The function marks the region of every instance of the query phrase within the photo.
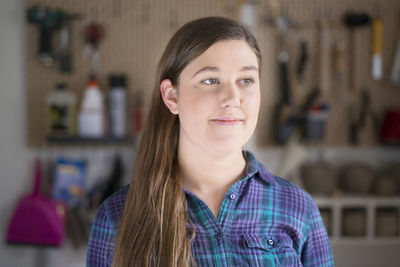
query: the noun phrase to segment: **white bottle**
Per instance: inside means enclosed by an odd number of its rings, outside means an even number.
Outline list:
[[[104,107],[103,96],[99,88],[96,80],[91,79],[88,83],[84,93],[83,99],[80,110],[79,115],[79,135],[82,137],[99,138],[104,137],[105,132],[105,128]]]
[[[127,93],[126,92],[125,83],[126,79],[124,75],[111,75],[109,80],[110,86],[109,96],[110,104],[109,102],[111,125],[111,134],[113,137],[122,138],[126,137],[126,97]]]

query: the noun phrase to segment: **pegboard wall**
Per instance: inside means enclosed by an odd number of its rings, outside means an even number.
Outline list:
[[[69,90],[77,94],[79,101],[90,73],[90,61],[82,56],[85,45],[82,35],[85,26],[94,21],[102,24],[105,30],[105,36],[99,46],[101,68],[98,77],[101,89],[106,93],[108,89],[108,76],[112,73],[125,73],[128,78],[129,100],[129,114],[132,114],[135,92],[143,92],[146,112],[154,82],[156,65],[171,35],[184,23],[197,18],[216,15],[237,19],[241,0],[200,0],[104,0],[88,1],[66,0],[26,0],[26,9],[36,5],[52,8],[58,8],[69,13],[79,13],[81,17],[71,22],[71,45],[73,70],[71,74],[61,74],[57,64],[49,68],[44,66],[38,59],[38,26],[27,22],[26,31],[26,76],[28,145],[32,147],[47,147],[46,136],[46,96],[58,82],[67,82]],[[381,120],[387,107],[400,107],[400,87],[386,82],[390,72],[400,32],[400,0],[280,0],[280,12],[295,22],[296,27],[288,30],[289,71],[294,74],[299,53],[299,42],[304,39],[309,45],[309,62],[306,66],[303,82],[293,89],[299,96],[322,83],[326,85],[322,97],[329,104],[330,108],[323,145],[334,146],[348,146],[349,124],[349,105],[359,100],[360,88],[368,88],[372,102],[371,108]],[[342,23],[343,14],[349,10],[368,13],[372,16],[381,16],[383,24],[383,60],[384,80],[375,82],[371,77],[372,27],[363,27],[353,32],[356,62],[354,70],[356,89],[352,90],[348,85],[348,65],[349,51],[345,49],[344,77],[340,78],[331,73],[329,80],[320,80],[321,72],[319,66],[317,21],[323,18],[329,21],[329,32],[332,45],[340,42],[348,44],[351,32]],[[271,126],[274,106],[278,100],[279,80],[277,61],[277,33],[275,27],[267,23],[267,19],[272,17],[269,0],[258,0],[258,23],[256,34],[262,51],[263,63],[261,84],[262,92],[262,103],[258,125],[256,132],[257,145],[261,147],[273,145]],[[377,128],[368,120],[360,136],[360,146],[378,145]],[[59,33],[55,32],[53,39],[53,48],[57,51]],[[130,121],[129,128],[133,127]]]

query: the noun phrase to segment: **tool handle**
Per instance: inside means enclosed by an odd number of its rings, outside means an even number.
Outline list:
[[[395,55],[393,62],[390,79],[392,81],[390,82],[396,83],[400,82],[400,36],[399,38]]]
[[[345,42],[341,41],[343,42],[337,42],[335,46],[335,51],[334,53],[335,57],[334,61],[335,61],[334,65],[336,74],[343,74],[345,70],[345,54],[346,46]]]
[[[60,65],[60,71],[63,73],[69,73],[72,71],[72,67],[70,49],[70,33],[69,26],[65,23],[64,23],[61,29],[60,34],[60,47],[61,47],[59,55]]]
[[[297,65],[296,72],[298,80],[301,81],[303,80],[304,73],[306,64],[308,60],[308,50],[307,43],[304,41],[303,40],[300,44],[300,54]]]
[[[43,25],[40,26],[39,52],[39,56],[42,57],[51,57],[51,29]]]
[[[373,19],[373,45],[372,66],[372,75],[373,79],[377,80],[381,80],[383,75],[382,58],[382,20],[378,17],[377,17]]]
[[[356,73],[355,69],[357,65],[356,62],[357,57],[355,57],[356,52],[355,41],[354,33],[352,31],[354,30],[351,30],[349,44],[348,42],[349,52],[349,61],[348,78],[348,82],[350,91],[356,91],[357,89],[357,84]]]
[[[327,20],[321,20],[318,25],[319,33],[319,60],[318,73],[319,75],[318,80],[318,84],[321,91],[324,97],[327,97],[330,91],[331,79],[331,57],[330,53],[331,47],[331,41],[329,24]]]
[[[287,62],[282,62],[282,60],[279,64],[280,72],[281,86],[282,98],[282,102],[289,105],[292,104],[291,94],[290,93],[290,83],[289,79],[288,66]]]

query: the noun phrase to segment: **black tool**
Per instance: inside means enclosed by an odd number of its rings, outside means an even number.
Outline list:
[[[306,41],[302,40],[300,44],[300,51],[298,60],[297,64],[296,73],[298,81],[301,82],[303,81],[305,69],[306,64],[309,58],[308,46],[307,45]]]
[[[36,24],[38,24],[40,30],[39,43],[39,49],[38,53],[39,57],[43,62],[45,66],[49,66],[53,65],[54,61],[54,56],[52,52],[52,43],[51,43],[53,31],[60,27],[64,14],[64,13],[58,10],[51,10],[47,8],[42,8],[38,6],[34,6],[27,10],[27,17],[29,22]]]
[[[280,18],[282,21],[279,22],[281,29],[279,31],[280,38],[279,39],[280,49],[278,53],[278,57],[280,80],[280,94],[281,92],[280,100],[275,109],[273,120],[274,120],[274,138],[276,143],[280,144],[284,144],[288,139],[294,131],[291,126],[295,124],[291,122],[291,118],[287,116],[293,113],[294,104],[292,98],[290,90],[290,85],[288,65],[289,56],[287,51],[286,38],[287,25],[284,19]],[[281,123],[286,121],[284,125]]]
[[[63,73],[68,73],[72,72],[73,69],[72,64],[72,57],[70,49],[71,35],[71,21],[75,19],[80,18],[80,15],[76,14],[64,14],[61,24],[60,35],[60,51],[59,55],[60,67],[60,72]]]
[[[368,116],[371,118],[374,128],[375,129],[379,129],[379,122],[377,117],[375,113],[371,109],[371,101],[368,89],[364,89],[361,93],[360,98],[361,106],[354,104],[350,106],[350,134],[349,138],[351,143],[355,145],[359,144],[359,133],[365,126],[366,121]]]
[[[289,56],[287,48],[287,40],[288,20],[282,16],[278,16],[276,23],[278,32],[279,40],[278,62],[279,66],[280,84],[280,94],[281,92],[280,100],[275,108],[273,120],[273,125],[274,136],[275,142],[279,144],[283,144],[287,141],[294,131],[293,127],[295,124],[292,119],[289,115],[293,114],[294,106],[290,88],[289,70],[288,69]]]
[[[320,93],[318,89],[314,88],[316,89],[311,90],[306,97],[304,102],[301,106],[296,112],[292,112],[286,120],[275,125],[276,129],[275,130],[275,141],[279,144],[285,144],[298,128],[301,132],[304,125],[307,114],[318,97]]]
[[[349,88],[351,88],[351,90],[357,90],[356,85],[354,72],[355,72],[356,63],[355,52],[356,45],[355,44],[355,38],[354,33],[355,29],[369,25],[371,20],[369,15],[365,13],[357,13],[349,12],[344,15],[344,22],[346,26],[350,29],[350,38],[349,47],[350,55],[349,74],[348,78],[349,82]]]
[[[29,22],[34,24],[38,24],[40,32],[39,39],[39,46],[38,55],[40,59],[46,67],[52,66],[55,60],[55,56],[52,50],[52,35],[54,31],[58,29],[72,19],[77,17],[77,14],[67,14],[67,13],[57,9],[52,9],[40,7],[36,5],[28,9],[27,14],[27,18]],[[66,60],[65,51],[68,50],[69,42],[69,32],[66,40],[65,36],[65,30],[61,37],[68,42],[61,43],[65,45],[62,47],[64,52],[61,56]]]

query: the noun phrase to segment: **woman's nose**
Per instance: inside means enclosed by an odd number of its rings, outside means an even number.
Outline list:
[[[241,94],[239,88],[234,84],[228,84],[223,88],[222,92],[221,103],[221,107],[225,108],[230,107],[236,108],[240,106],[241,104],[242,99],[241,98]]]

